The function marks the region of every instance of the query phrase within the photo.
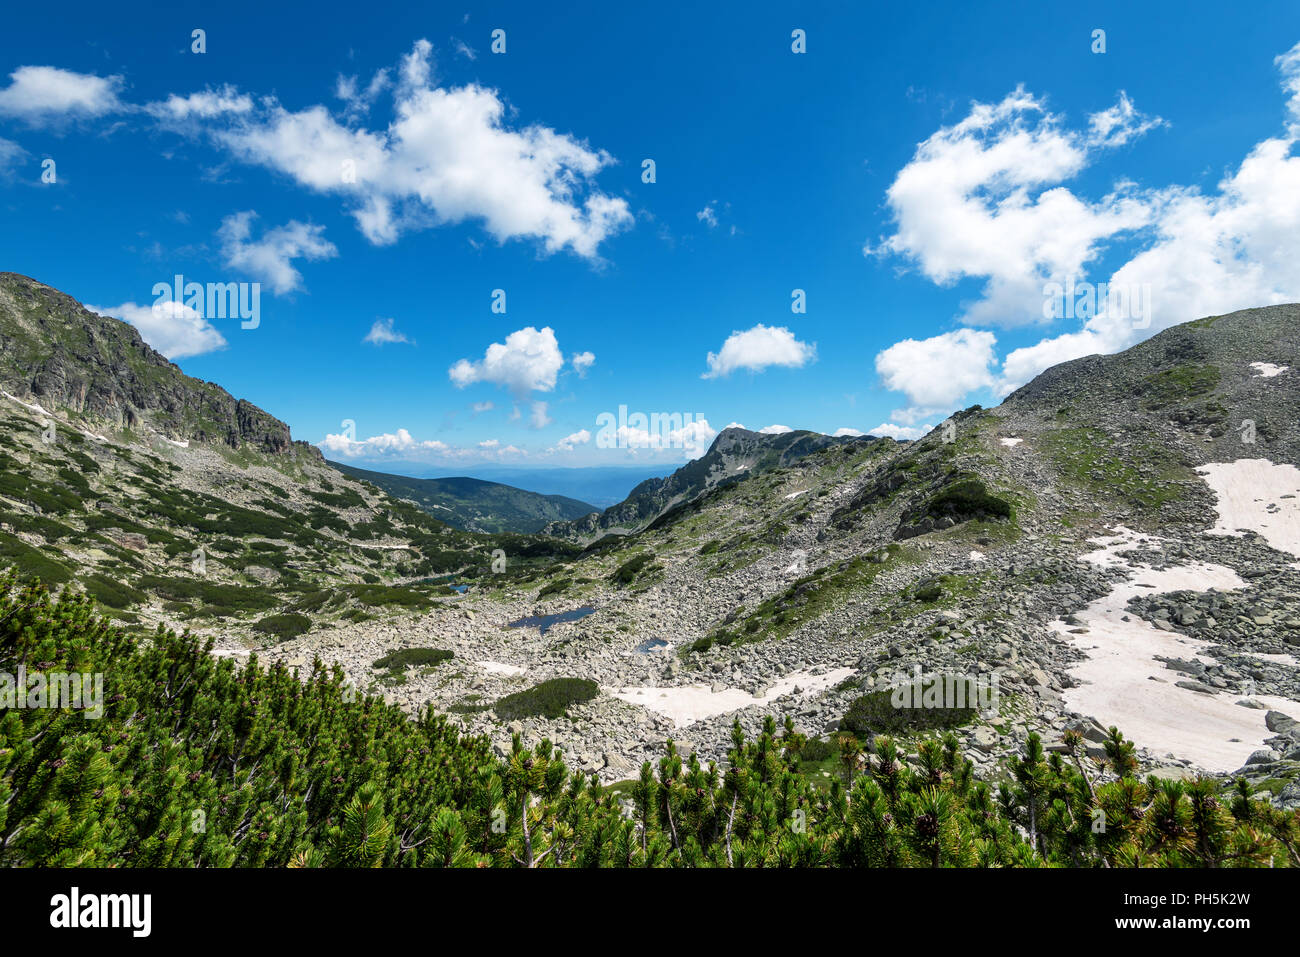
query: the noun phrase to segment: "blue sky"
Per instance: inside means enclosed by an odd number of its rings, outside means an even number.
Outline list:
[[[229,4],[138,13],[78,4],[10,9],[0,57],[0,268],[33,276],[129,322],[185,369],[269,410],[332,457],[388,471],[681,463],[730,423],[915,436],[971,402],[988,405],[1047,365],[1083,354],[1120,350],[1172,323],[1300,295],[1300,7],[1283,3],[1253,4],[1249,16],[1206,3],[1055,5],[961,3],[881,9],[836,4],[654,5],[567,4],[562,14],[524,3],[430,9]],[[257,328],[155,302],[154,286],[180,273],[192,282],[260,282]],[[1050,283],[1109,283],[1095,316],[1043,318]],[[807,312],[791,311],[793,290],[804,290]],[[491,52],[495,29],[505,30],[505,53]],[[793,30],[805,31],[806,53],[793,52]],[[205,53],[192,52],[194,29],[204,30]],[[643,160],[655,161],[655,183],[643,182]],[[505,290],[505,314],[492,310],[495,289]]]

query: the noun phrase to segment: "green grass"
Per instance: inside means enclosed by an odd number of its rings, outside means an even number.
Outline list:
[[[1195,477],[1193,472],[1173,457],[1169,448],[1152,443],[1138,443],[1122,455],[1099,429],[1085,428],[1060,428],[1046,433],[1039,439],[1039,445],[1054,462],[1065,480],[1113,500],[1119,498],[1140,509],[1158,509],[1167,502],[1178,500],[1182,491],[1178,482]]]
[[[868,588],[888,562],[907,560],[912,553],[892,542],[884,551],[867,556],[859,556],[835,566],[825,566],[797,580],[782,592],[765,600],[753,611],[726,624],[688,646],[688,652],[706,651],[715,644],[726,646],[785,637],[797,628],[817,619],[840,605],[851,596]],[[885,561],[875,561],[879,556]]]

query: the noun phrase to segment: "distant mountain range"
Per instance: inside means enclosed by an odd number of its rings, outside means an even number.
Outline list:
[[[596,507],[578,500],[559,495],[545,495],[504,484],[466,477],[422,479],[362,469],[335,462],[328,463],[350,478],[371,483],[391,496],[408,500],[439,520],[461,530],[488,533],[515,532],[526,534],[536,532],[551,522],[577,518],[600,511]]]
[[[412,473],[415,478],[442,478],[460,475],[513,486],[546,495],[560,495],[591,503],[602,510],[623,501],[637,485],[650,478],[663,478],[671,474],[682,463],[663,463],[656,465],[626,466],[596,466],[553,468],[479,467],[456,473],[432,469]],[[376,463],[359,463],[368,466]]]
[[[860,441],[850,437],[834,437],[801,429],[771,436],[737,427],[730,427],[719,433],[706,454],[680,468],[665,478],[650,478],[635,487],[625,500],[598,514],[586,515],[570,521],[552,523],[541,530],[545,534],[577,540],[593,540],[608,534],[627,534],[645,527],[676,506],[687,504],[717,486],[791,464],[814,452],[830,447]]]

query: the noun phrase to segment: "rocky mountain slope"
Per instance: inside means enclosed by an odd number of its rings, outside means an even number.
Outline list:
[[[560,744],[576,766],[617,783],[660,756],[667,738],[706,761],[725,759],[734,722],[753,735],[769,713],[789,720],[827,755],[808,775],[834,774],[839,734],[898,734],[906,747],[939,728],[956,733],[982,775],[996,780],[1033,732],[1061,752],[1068,731],[1083,735],[1089,762],[1101,759],[1104,728],[1115,724],[1136,743],[1143,768],[1169,778],[1201,772],[1244,777],[1254,798],[1300,807],[1300,501],[1297,306],[1277,306],[1183,324],[1117,356],[1092,357],[1049,370],[994,409],[968,408],[916,443],[724,431],[707,455],[664,480],[656,480],[585,527],[555,526],[573,538],[463,533],[312,458],[124,431],[99,436],[86,426],[76,404],[57,412],[16,394],[0,400],[0,551],[25,574],[87,587],[121,620],[186,625],[216,641],[218,652],[303,667],[317,657],[412,712],[429,703],[508,752],[511,734]],[[953,679],[997,690],[987,708],[895,704],[894,695],[916,676]],[[90,373],[66,364],[65,381],[91,381]],[[132,398],[138,416],[169,414]],[[97,394],[127,394],[104,379]]]
[[[27,277],[3,271],[0,275],[0,387],[18,398],[71,413],[89,427],[140,430],[178,441],[225,445],[233,449],[249,448],[263,452],[320,458],[319,451],[307,443],[293,443],[287,425],[247,401],[235,399],[221,387],[188,376],[142,340],[137,330],[127,323],[94,314],[67,295]]]
[[[852,440],[801,430],[773,435],[762,434],[732,426],[717,436],[706,454],[664,478],[651,478],[636,486],[624,501],[601,512],[572,521],[551,523],[541,530],[545,534],[587,542],[609,534],[627,534],[645,527],[675,506],[691,502],[700,495],[720,485],[793,463],[813,452]]]
[[[579,500],[559,495],[544,495],[504,484],[465,477],[422,479],[367,470],[332,461],[329,465],[352,478],[372,484],[394,497],[407,500],[445,523],[462,530],[488,533],[505,532],[535,533],[553,521],[575,519],[599,511],[595,507]]]

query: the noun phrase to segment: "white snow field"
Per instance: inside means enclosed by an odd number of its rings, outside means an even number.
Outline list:
[[[817,676],[805,671],[791,672],[773,684],[765,695],[758,697],[739,689],[731,688],[715,691],[703,684],[669,687],[632,687],[603,689],[613,696],[631,704],[639,705],[671,719],[679,728],[707,718],[756,705],[768,704],[798,689],[801,695],[818,693],[832,687],[855,673],[853,668],[838,668]]]
[[[1144,564],[1129,565],[1117,555],[1146,538],[1121,526],[1116,536],[1091,540],[1102,547],[1081,557],[1100,566],[1132,568],[1129,578],[1076,614],[1087,633],[1071,634],[1071,626],[1057,620],[1051,627],[1089,657],[1068,670],[1081,684],[1062,693],[1066,708],[1095,717],[1104,727],[1117,726],[1131,741],[1159,756],[1173,755],[1210,771],[1234,771],[1273,734],[1265,726],[1266,711],[1239,706],[1240,693],[1205,694],[1175,685],[1186,676],[1166,668],[1157,656],[1212,663],[1216,660],[1203,654],[1209,643],[1157,628],[1126,610],[1128,600],[1136,595],[1185,590],[1235,590],[1245,584],[1233,570],[1217,564],[1196,563],[1159,570]],[[1274,696],[1253,695],[1255,701],[1293,716],[1300,715],[1300,702]]]
[[[1214,463],[1197,469],[1217,497],[1216,510],[1220,518],[1209,534],[1220,535],[1240,535],[1243,529],[1253,530],[1263,537],[1272,547],[1300,558],[1300,470],[1289,464],[1276,464],[1266,459],[1242,459],[1229,463]]]
[[[1287,371],[1290,367],[1266,362],[1251,362],[1250,367],[1255,370],[1254,378],[1270,378],[1278,376]]]

